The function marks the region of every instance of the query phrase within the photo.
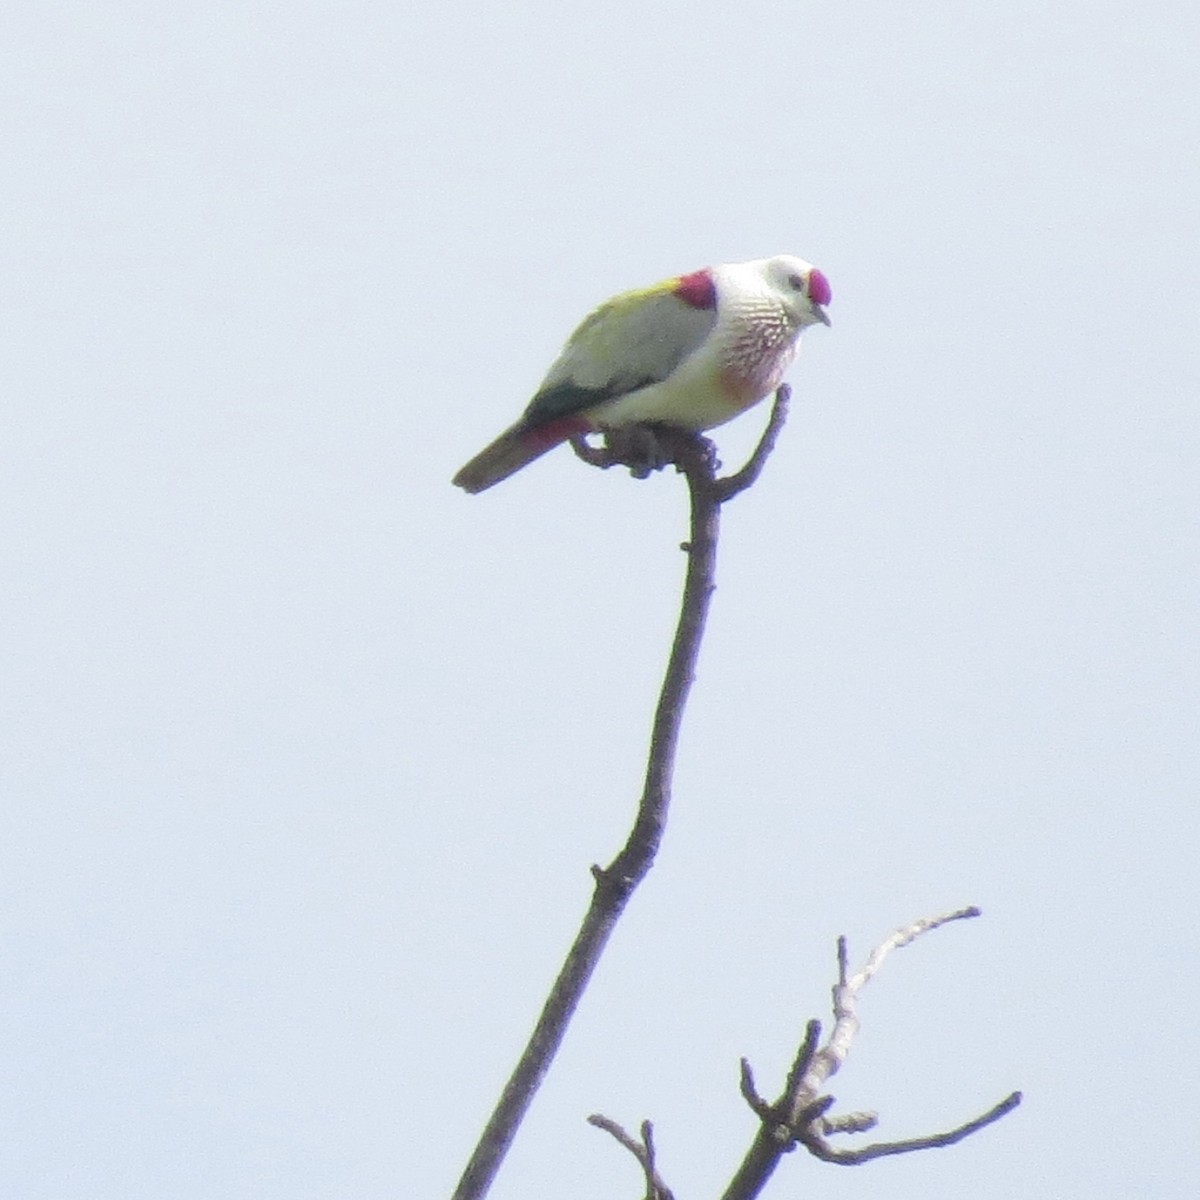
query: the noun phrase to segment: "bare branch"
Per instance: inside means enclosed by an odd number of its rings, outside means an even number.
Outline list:
[[[673,1194],[662,1179],[656,1168],[656,1154],[653,1139],[653,1128],[650,1120],[643,1121],[640,1128],[641,1142],[636,1140],[614,1121],[600,1114],[594,1114],[588,1117],[588,1123],[609,1133],[635,1157],[642,1169],[646,1185],[645,1200],[674,1200]]]
[[[720,506],[726,495],[715,475],[718,465],[713,444],[697,434],[673,428],[637,426],[622,435],[607,434],[607,445],[599,450],[576,438],[571,444],[580,457],[596,466],[626,465],[639,477],[672,462],[686,478],[691,502],[689,537],[683,548],[687,556],[681,611],[653,721],[645,780],[633,827],[623,848],[607,867],[593,867],[594,890],[591,902],[532,1032],[453,1194],[453,1200],[480,1200],[486,1193],[562,1041],[571,1018],[630,896],[653,865],[665,828],[679,736],[715,582]],[[782,422],[781,409],[786,409],[786,394],[781,388],[768,430],[749,464],[733,478],[742,480],[730,496],[750,485],[760,472]]]
[[[830,1136],[864,1132],[876,1126],[878,1117],[870,1111],[828,1116],[834,1097],[819,1094],[827,1080],[843,1066],[859,1027],[856,1004],[862,989],[879,970],[888,954],[924,933],[956,920],[979,916],[979,909],[973,907],[914,922],[895,931],[873,950],[863,968],[851,976],[845,937],[837,939],[837,983],[833,989],[834,1024],[824,1045],[818,1047],[820,1024],[810,1020],[779,1099],[766,1105],[753,1087],[753,1076],[745,1059],[742,1068],[742,1094],[760,1118],[760,1126],[746,1155],[725,1192],[722,1200],[750,1200],[760,1194],[783,1155],[801,1144],[817,1158],[842,1165],[856,1165],[876,1158],[953,1144],[1002,1117],[1020,1103],[1020,1093],[1014,1093],[980,1117],[945,1133],[851,1149],[836,1148],[827,1141]]]
[[[878,1158],[951,1145],[960,1141],[1004,1116],[1020,1105],[1022,1093],[1017,1090],[982,1115],[947,1132],[891,1142],[875,1143],[854,1149],[841,1149],[830,1146],[821,1135],[812,1130],[798,1132],[798,1140],[815,1156],[825,1161],[841,1165],[857,1165]],[[858,1132],[854,1129],[827,1128],[825,1133]],[[829,1126],[841,1123],[837,1119],[825,1123]]]

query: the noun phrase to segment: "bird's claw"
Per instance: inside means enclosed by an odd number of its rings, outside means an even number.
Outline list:
[[[663,429],[647,424],[636,424],[605,430],[605,448],[614,463],[628,467],[634,479],[644,479],[673,462],[675,457],[670,446],[664,442]]]
[[[672,464],[682,471],[684,462],[699,460],[713,475],[720,467],[716,447],[711,440],[696,433],[665,424],[640,423],[603,429],[603,445],[593,446],[581,435],[568,439],[578,457],[591,465],[605,469],[612,466],[627,467],[634,479],[644,479]]]

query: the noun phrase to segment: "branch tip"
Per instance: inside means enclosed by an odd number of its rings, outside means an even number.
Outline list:
[[[740,1093],[750,1107],[761,1120],[765,1121],[771,1118],[771,1107],[758,1093],[752,1069],[748,1059],[744,1057],[740,1059]]]
[[[867,1132],[878,1124],[879,1118],[878,1113],[871,1111],[862,1111],[836,1115],[832,1117],[826,1116],[823,1123],[823,1131],[827,1136],[840,1133],[849,1134]]]
[[[780,1103],[789,1107],[795,1105],[805,1088],[805,1081],[819,1047],[822,1025],[818,1019],[811,1019],[807,1022],[805,1033],[785,1082],[784,1090]]]
[[[642,1120],[640,1127],[641,1141],[636,1140],[616,1122],[601,1114],[592,1114],[587,1119],[588,1123],[607,1132],[634,1156],[642,1170],[646,1186],[646,1200],[674,1200],[673,1195],[657,1171],[652,1121]]]

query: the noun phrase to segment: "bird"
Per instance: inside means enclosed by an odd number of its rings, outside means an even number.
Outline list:
[[[451,482],[472,495],[494,486],[569,438],[644,424],[668,425],[699,433],[725,423],[776,391],[797,352],[800,335],[807,326],[831,323],[825,309],[833,299],[828,279],[817,267],[793,255],[779,256],[707,267],[613,297],[591,312],[572,333],[520,418],[462,467]]]

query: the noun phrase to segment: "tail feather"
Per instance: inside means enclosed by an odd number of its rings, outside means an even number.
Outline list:
[[[453,478],[452,483],[473,495],[497,484],[574,435],[591,429],[590,423],[580,418],[569,418],[533,428],[518,424],[509,428],[460,469]]]
[[[502,434],[460,469],[453,479],[453,484],[472,494],[476,494],[502,481],[553,448],[563,439],[551,440],[533,439],[514,428]]]

